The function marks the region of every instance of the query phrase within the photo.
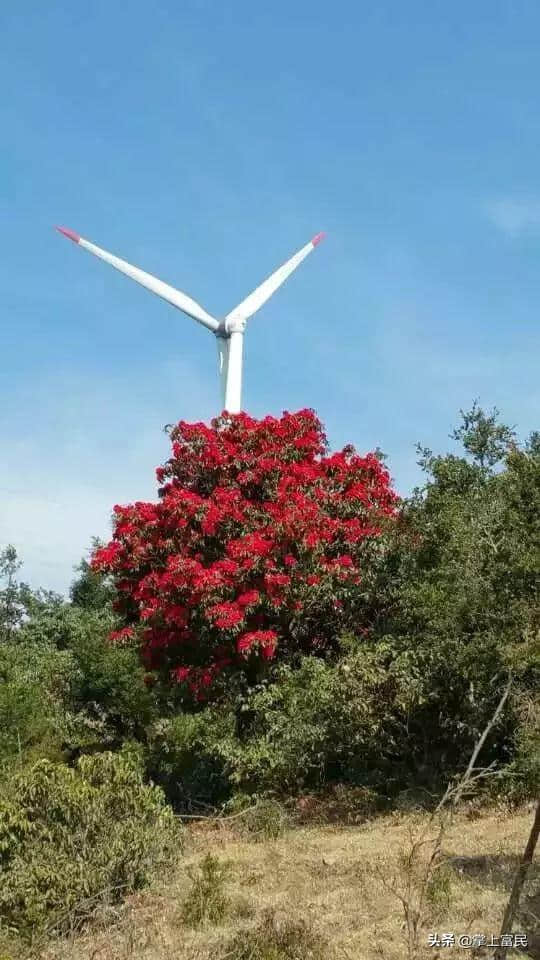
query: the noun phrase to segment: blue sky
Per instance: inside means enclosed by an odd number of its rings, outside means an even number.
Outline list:
[[[0,11],[2,114],[0,177],[1,400],[0,543],[13,542],[24,560],[25,579],[63,591],[93,535],[107,535],[112,504],[154,497],[154,467],[168,455],[163,425],[178,419],[208,419],[219,409],[214,342],[205,330],[53,232],[58,222],[189,292],[210,311],[221,316],[318,230],[327,230],[327,239],[250,324],[246,341],[244,407],[255,416],[313,406],[325,424],[333,448],[352,441],[360,451],[382,447],[399,490],[406,493],[417,480],[415,441],[445,450],[458,412],[477,397],[525,434],[540,426],[540,172],[539,56],[540,7],[534,2],[325,2],[219,3],[206,0],[127,0],[124,4],[23,0]]]

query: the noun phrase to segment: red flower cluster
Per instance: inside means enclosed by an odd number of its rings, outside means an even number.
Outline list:
[[[197,696],[205,696],[225,669],[244,669],[279,656],[286,658],[299,650],[321,652],[357,614],[355,586],[364,572],[385,520],[396,515],[397,498],[391,489],[388,473],[374,453],[359,457],[351,446],[329,456],[322,426],[313,411],[255,420],[244,414],[220,416],[209,425],[180,422],[171,432],[173,455],[156,473],[160,485],[158,502],[115,507],[113,540],[94,554],[93,567],[113,575],[119,597],[117,608],[126,625],[111,637],[121,644],[136,636],[140,639],[142,659],[148,669],[160,671],[176,682],[185,683]]]

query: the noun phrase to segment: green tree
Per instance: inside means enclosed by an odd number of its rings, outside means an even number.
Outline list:
[[[462,443],[465,450],[482,467],[491,468],[503,459],[516,441],[515,429],[498,422],[499,412],[495,407],[488,415],[475,401],[470,411],[460,411],[462,422],[453,432],[451,436]]]
[[[434,455],[430,450],[419,447],[419,462],[427,476],[426,485],[415,490],[405,505],[398,535],[385,572],[390,590],[390,618],[392,631],[415,633],[431,630],[443,635],[451,633],[467,636],[486,630],[517,639],[519,631],[538,623],[540,577],[540,445],[532,438],[522,446],[517,444],[513,430],[497,421],[495,411],[488,415],[474,404],[471,411],[462,414],[462,423],[451,436],[462,440],[465,455]],[[383,616],[388,617],[388,610],[382,605]]]
[[[498,421],[497,410],[487,414],[475,404],[470,412],[461,413],[461,423],[451,436],[463,443],[463,454],[436,455],[419,446],[419,462],[426,474],[426,483],[406,501],[392,549],[384,560],[381,576],[381,600],[375,634],[392,643],[396,656],[409,658],[411,675],[421,676],[423,705],[408,732],[417,751],[424,742],[425,764],[439,756],[442,765],[470,747],[493,707],[509,668],[516,674],[514,692],[492,741],[492,759],[506,761],[518,755],[522,779],[532,788],[540,771],[537,729],[540,680],[538,642],[540,627],[540,445],[537,432],[521,445],[513,429]]]
[[[0,590],[0,642],[10,642],[24,615],[24,605],[22,601],[21,588],[16,576],[23,563],[18,558],[15,546],[7,545],[0,553],[0,580],[4,584]]]
[[[110,578],[99,571],[93,569],[88,559],[84,557],[75,569],[78,575],[71,585],[70,592],[70,597],[72,604],[86,610],[101,611],[110,610],[115,596],[114,587]],[[92,538],[92,544],[91,553],[95,552],[102,544],[99,538]]]

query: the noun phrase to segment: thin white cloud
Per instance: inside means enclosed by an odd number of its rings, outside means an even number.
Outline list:
[[[509,197],[502,197],[488,203],[486,209],[487,214],[493,225],[510,237],[516,238],[530,232],[536,232],[540,230],[540,198],[536,197],[523,198]]]

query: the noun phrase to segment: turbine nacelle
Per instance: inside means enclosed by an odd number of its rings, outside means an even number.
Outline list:
[[[267,279],[221,320],[217,320],[192,298],[166,283],[93,244],[68,228],[56,227],[58,231],[75,243],[111,265],[204,326],[216,336],[218,349],[218,360],[224,409],[231,413],[239,413],[241,408],[243,341],[247,320],[257,312],[324,237],[324,233],[319,233],[284,264],[271,274]]]
[[[247,319],[242,317],[225,317],[219,322],[219,326],[215,332],[216,337],[224,339],[229,339],[232,333],[244,333],[247,325]]]

